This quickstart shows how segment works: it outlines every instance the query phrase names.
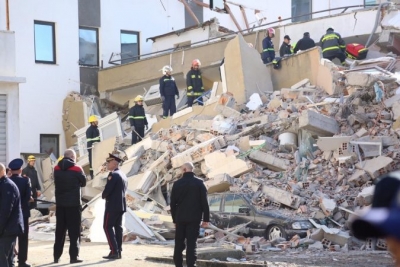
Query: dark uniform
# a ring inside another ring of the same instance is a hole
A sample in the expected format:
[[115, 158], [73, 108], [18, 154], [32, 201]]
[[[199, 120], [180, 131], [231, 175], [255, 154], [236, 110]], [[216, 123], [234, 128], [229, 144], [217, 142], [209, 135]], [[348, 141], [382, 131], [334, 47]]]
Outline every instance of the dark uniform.
[[183, 262], [182, 253], [185, 248], [185, 238], [186, 240], [186, 257], [187, 267], [194, 267], [197, 259], [196, 253], [197, 239], [199, 234], [201, 219], [205, 222], [209, 222], [209, 207], [207, 197], [207, 190], [202, 180], [194, 176], [194, 172], [185, 172], [182, 178], [175, 182], [172, 189], [170, 206], [173, 221], [176, 225], [175, 241], [174, 258], [175, 266], [182, 267]]
[[262, 44], [263, 45], [262, 58], [264, 64], [267, 64], [273, 61], [275, 57], [275, 54], [274, 45], [271, 38], [268, 35], [267, 37], [263, 39]]
[[94, 178], [93, 176], [92, 159], [92, 148], [94, 143], [102, 141], [100, 139], [100, 133], [97, 125], [90, 125], [86, 132], [86, 137], [88, 154], [90, 167], [90, 174], [92, 179]]
[[333, 29], [328, 29], [325, 35], [321, 37], [320, 43], [323, 54], [323, 57], [332, 61], [334, 58], [338, 58], [342, 64], [344, 63], [346, 58], [345, 53], [344, 53], [346, 48], [344, 40], [341, 38], [340, 34], [334, 32]]
[[70, 242], [69, 254], [71, 263], [82, 262], [79, 258], [81, 220], [81, 187], [86, 187], [86, 178], [82, 168], [76, 164], [71, 158], [64, 157], [54, 169], [54, 178], [56, 206], [56, 225], [54, 251], [53, 250], [54, 261], [57, 263], [63, 252], [64, 245], [67, 229]]
[[[103, 227], [107, 238], [110, 249], [110, 253], [108, 257], [111, 259], [114, 258], [121, 258], [122, 244], [123, 232], [122, 223], [122, 219], [123, 215], [126, 211], [126, 200], [125, 195], [127, 187], [127, 176], [118, 169], [113, 170], [115, 171], [110, 172], [107, 181], [105, 188], [102, 194], [102, 198], [106, 200], [105, 212], [104, 217]], [[110, 154], [109, 158], [113, 158], [119, 162], [122, 160]]]
[[283, 42], [280, 48], [280, 57], [282, 57], [286, 55], [291, 55], [292, 53], [291, 49], [291, 45], [284, 42]]
[[188, 107], [192, 107], [194, 100], [198, 98], [198, 103], [199, 105], [203, 105], [202, 95], [204, 92], [204, 88], [202, 80], [202, 76], [200, 70], [196, 70], [192, 69], [187, 73], [186, 79], [187, 85], [187, 99], [188, 97], [187, 103]]
[[164, 76], [160, 78], [159, 82], [160, 88], [159, 86], [160, 94], [164, 99], [163, 102], [163, 118], [167, 118], [169, 113], [169, 116], [172, 116], [175, 112], [176, 114], [176, 108], [175, 97], [176, 95], [178, 99], [179, 98], [179, 94], [178, 89], [175, 82], [175, 79], [171, 76], [164, 75]]
[[[135, 131], [132, 131], [132, 144], [136, 144], [138, 141], [138, 137], [137, 135], [138, 133], [142, 139], [144, 136], [145, 126], [149, 125], [148, 124], [145, 114], [145, 111], [142, 105], [135, 104], [130, 110], [129, 113], [129, 117], [130, 125], [135, 127]], [[136, 130], [137, 134], [135, 133]]]
[[37, 198], [37, 191], [40, 191], [41, 189], [37, 173], [36, 169], [28, 164], [22, 171], [22, 176], [30, 178], [31, 187], [32, 195], [35, 201], [30, 203], [30, 209], [32, 209], [36, 208]]
[[0, 178], [0, 267], [10, 267], [14, 266], [14, 250], [17, 236], [23, 233], [24, 231], [23, 217], [21, 207], [21, 201], [19, 191], [17, 187], [10, 179], [5, 176]]
[[294, 53], [296, 53], [300, 50], [302, 51], [307, 50], [316, 46], [314, 40], [310, 38], [310, 37], [309, 33], [304, 33], [303, 38], [299, 40], [295, 46], [294, 51]]
[[[18, 258], [19, 266], [30, 266], [26, 264], [28, 256], [28, 247], [29, 227], [29, 223], [28, 223], [30, 215], [30, 211], [29, 202], [32, 196], [31, 189], [30, 179], [27, 177], [23, 177], [17, 174], [13, 174], [9, 179], [14, 182], [18, 188], [20, 194], [21, 202], [21, 206], [23, 217], [24, 228], [24, 232], [18, 236]], [[12, 170], [20, 170], [23, 164], [23, 159], [13, 159], [9, 164], [9, 168]]]

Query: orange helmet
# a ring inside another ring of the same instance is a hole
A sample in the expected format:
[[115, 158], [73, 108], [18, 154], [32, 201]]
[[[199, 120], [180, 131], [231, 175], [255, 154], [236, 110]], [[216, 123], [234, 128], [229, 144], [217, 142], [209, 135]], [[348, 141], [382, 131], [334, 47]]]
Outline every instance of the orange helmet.
[[192, 67], [194, 67], [196, 65], [201, 66], [201, 63], [199, 59], [194, 59], [192, 62]]

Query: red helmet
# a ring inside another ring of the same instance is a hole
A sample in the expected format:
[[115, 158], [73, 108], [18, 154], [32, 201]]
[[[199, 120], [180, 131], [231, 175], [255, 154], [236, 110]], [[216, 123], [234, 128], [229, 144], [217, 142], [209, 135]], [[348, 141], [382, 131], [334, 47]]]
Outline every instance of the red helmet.
[[199, 59], [194, 59], [192, 62], [192, 67], [194, 67], [196, 65], [201, 66], [201, 63]]

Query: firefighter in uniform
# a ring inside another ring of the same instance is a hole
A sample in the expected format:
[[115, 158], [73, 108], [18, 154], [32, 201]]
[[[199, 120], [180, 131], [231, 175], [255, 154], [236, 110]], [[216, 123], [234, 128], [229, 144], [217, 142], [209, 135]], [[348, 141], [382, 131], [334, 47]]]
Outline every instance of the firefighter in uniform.
[[342, 64], [343, 65], [345, 64], [345, 60], [346, 58], [345, 53], [344, 53], [346, 48], [344, 40], [341, 38], [340, 34], [336, 33], [332, 27], [331, 27], [327, 29], [326, 34], [321, 37], [320, 43], [323, 54], [323, 57], [332, 61], [334, 58], [338, 58]]
[[175, 95], [177, 100], [178, 98], [179, 100], [179, 92], [175, 82], [175, 80], [171, 75], [172, 71], [173, 71], [171, 67], [169, 66], [163, 66], [162, 71], [164, 76], [160, 78], [159, 82], [160, 88], [159, 86], [160, 93], [163, 103], [163, 117], [164, 119], [168, 117], [168, 113], [170, 117], [171, 116], [176, 112]]
[[275, 30], [272, 28], [268, 28], [267, 31], [267, 37], [263, 39], [262, 43], [263, 47], [262, 58], [264, 64], [267, 64], [272, 62], [275, 58], [275, 54], [274, 45], [272, 41], [272, 37], [273, 39], [275, 35]]
[[90, 125], [86, 132], [86, 136], [87, 146], [89, 161], [90, 169], [90, 173], [91, 179], [94, 179], [93, 175], [92, 158], [92, 154], [93, 144], [101, 141], [100, 138], [100, 133], [98, 127], [98, 120], [96, 116], [92, 114], [89, 118], [88, 123], [89, 121]]
[[31, 190], [31, 185], [30, 178], [21, 176], [22, 171], [23, 159], [18, 158], [11, 161], [8, 166], [13, 174], [9, 178], [15, 183], [19, 190], [21, 201], [21, 206], [23, 217], [24, 228], [24, 232], [18, 236], [18, 267], [29, 267], [32, 266], [26, 263], [28, 256], [28, 245], [29, 227], [28, 223], [30, 215], [30, 211], [29, 202], [33, 201]]
[[187, 86], [187, 99], [188, 97], [187, 103], [188, 107], [192, 107], [194, 101], [196, 98], [199, 105], [203, 105], [203, 101], [202, 97], [201, 97], [204, 92], [203, 82], [202, 81], [202, 77], [200, 69], [201, 63], [199, 59], [196, 59], [192, 61], [192, 64], [191, 69], [187, 74], [186, 78]]
[[102, 193], [102, 198], [106, 200], [106, 205], [105, 210], [103, 227], [107, 238], [110, 249], [109, 255], [102, 257], [106, 259], [121, 259], [122, 243], [123, 234], [122, 221], [123, 215], [126, 211], [126, 203], [125, 194], [127, 187], [127, 177], [122, 171], [118, 169], [118, 165], [123, 161], [118, 157], [109, 153], [109, 157], [106, 159], [107, 163], [107, 168], [110, 172], [108, 176], [106, 185], [104, 190]]
[[143, 106], [143, 97], [139, 94], [134, 100], [135, 104], [134, 106], [130, 108], [129, 115], [129, 119], [132, 131], [132, 144], [136, 144], [138, 141], [138, 136], [139, 136], [141, 140], [144, 136], [145, 127], [147, 131], [148, 128], [148, 124]]
[[35, 201], [31, 201], [30, 205], [30, 209], [32, 209], [36, 208], [37, 201], [36, 203], [36, 201], [39, 196], [40, 198], [41, 193], [41, 189], [39, 181], [37, 172], [35, 168], [35, 164], [36, 160], [35, 156], [31, 155], [29, 155], [27, 160], [28, 162], [27, 166], [22, 170], [22, 176], [30, 178], [31, 188], [33, 200]]

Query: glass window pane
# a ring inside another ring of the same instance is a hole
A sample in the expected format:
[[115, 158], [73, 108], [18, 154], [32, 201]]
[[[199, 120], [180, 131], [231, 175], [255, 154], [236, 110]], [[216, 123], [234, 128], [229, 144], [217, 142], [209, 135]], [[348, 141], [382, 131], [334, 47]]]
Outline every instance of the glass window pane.
[[37, 61], [50, 62], [52, 63], [56, 61], [55, 60], [54, 55], [55, 55], [54, 50], [53, 43], [54, 45], [54, 38], [53, 34], [54, 24], [53, 25], [49, 24], [41, 24], [37, 22], [35, 22], [34, 28], [35, 50], [35, 60]]
[[[311, 20], [311, 1], [309, 0], [292, 0], [292, 22], [296, 22], [303, 21]], [[302, 17], [297, 17], [297, 16], [301, 16]]]
[[225, 207], [224, 212], [228, 212], [239, 213], [239, 208], [248, 206], [246, 204], [246, 203], [240, 196], [231, 194], [232, 195], [226, 195], [225, 198]]
[[58, 158], [60, 156], [59, 149], [59, 135], [53, 135], [41, 134], [40, 137], [40, 153], [45, 153], [49, 155], [54, 154], [54, 156]]
[[86, 65], [97, 66], [98, 64], [98, 51], [97, 34], [97, 30], [95, 29], [86, 29], [80, 28], [79, 31], [79, 45], [80, 49], [79, 54], [79, 61], [81, 65]]
[[209, 207], [210, 211], [220, 211], [220, 207], [221, 197], [219, 196], [213, 196], [215, 197], [211, 197], [209, 201]]
[[121, 63], [123, 64], [138, 60], [138, 57], [135, 57], [139, 55], [139, 33], [135, 32], [123, 31], [121, 31]]

